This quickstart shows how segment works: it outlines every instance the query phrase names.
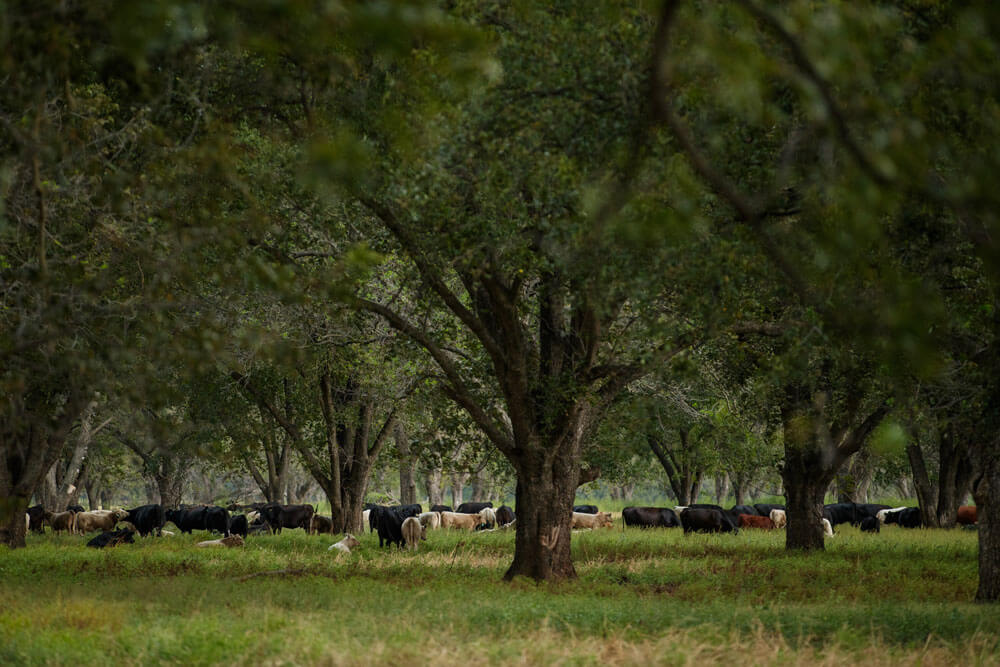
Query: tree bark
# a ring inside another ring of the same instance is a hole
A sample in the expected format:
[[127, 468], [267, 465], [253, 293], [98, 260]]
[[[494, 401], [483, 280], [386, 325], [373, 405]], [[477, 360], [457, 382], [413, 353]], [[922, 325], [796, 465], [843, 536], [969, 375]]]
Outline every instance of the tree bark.
[[785, 459], [782, 468], [782, 478], [785, 492], [787, 521], [786, 549], [820, 550], [824, 548], [823, 533], [821, 522], [824, 497], [827, 489], [846, 460], [864, 445], [868, 437], [889, 411], [889, 406], [884, 403], [860, 419], [858, 404], [844, 406], [842, 417], [831, 424], [826, 409], [832, 394], [827, 390], [809, 391], [797, 385], [790, 385], [785, 388], [785, 396], [781, 406]]
[[976, 501], [979, 545], [979, 556], [978, 561], [979, 583], [975, 598], [976, 602], [988, 602], [995, 603], [1000, 601], [1000, 440], [995, 439], [981, 448], [976, 448], [973, 455], [977, 478], [973, 486], [973, 496]]
[[454, 472], [450, 474], [451, 488], [451, 497], [452, 507], [456, 508], [464, 502], [464, 487], [470, 475], [466, 472]]
[[937, 527], [937, 494], [938, 490], [930, 481], [923, 453], [918, 443], [912, 442], [906, 446], [906, 450], [913, 476], [915, 490], [924, 525], [930, 527]]
[[[503, 577], [508, 581], [520, 575], [539, 580], [576, 578], [576, 572], [571, 559], [570, 546], [571, 537], [570, 520], [579, 478], [579, 464], [571, 460], [561, 460], [541, 462], [521, 461], [515, 493], [517, 517], [514, 560]], [[547, 469], [547, 474], [536, 474]]]
[[715, 478], [715, 489], [716, 503], [722, 505], [729, 494], [730, 481], [729, 476], [726, 472], [721, 475], [717, 475]]
[[427, 492], [428, 502], [429, 507], [435, 505], [442, 504], [443, 497], [442, 480], [442, 472], [440, 468], [428, 468], [424, 474], [425, 484]]
[[416, 498], [415, 461], [405, 429], [401, 422], [397, 422], [394, 431], [394, 437], [399, 455], [400, 500], [401, 504], [413, 504], [417, 502]]

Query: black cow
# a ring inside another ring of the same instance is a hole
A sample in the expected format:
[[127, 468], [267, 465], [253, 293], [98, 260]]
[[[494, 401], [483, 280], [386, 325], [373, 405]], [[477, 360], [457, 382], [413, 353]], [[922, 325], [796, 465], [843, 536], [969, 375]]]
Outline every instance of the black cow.
[[579, 513], [592, 514], [596, 514], [600, 511], [596, 505], [577, 505], [573, 507], [573, 512]]
[[923, 519], [919, 507], [911, 507], [900, 511], [895, 514], [896, 522], [900, 526], [906, 528], [917, 528], [923, 526]]
[[27, 509], [26, 511], [29, 516], [29, 527], [31, 531], [38, 533], [44, 533], [44, 526], [43, 517], [45, 513], [45, 509], [42, 504], [38, 504]]
[[823, 516], [828, 519], [833, 527], [843, 523], [849, 523], [856, 526], [860, 521], [857, 510], [857, 505], [853, 503], [833, 503], [824, 506]]
[[510, 524], [515, 520], [516, 516], [513, 510], [509, 506], [503, 505], [498, 509], [496, 511], [497, 525], [502, 526]]
[[379, 538], [379, 544], [380, 548], [387, 544], [391, 544], [395, 543], [401, 549], [404, 545], [404, 539], [402, 533], [402, 524], [405, 517], [400, 516], [397, 511], [392, 508], [380, 506], [372, 510], [372, 514], [376, 516], [376, 528]]
[[465, 502], [458, 506], [455, 513], [474, 514], [478, 513], [485, 508], [492, 508], [493, 506], [492, 502]]
[[114, 531], [105, 531], [88, 541], [86, 546], [96, 548], [113, 547], [125, 543], [134, 543], [134, 531], [129, 529], [122, 529]]
[[259, 519], [248, 526], [247, 531], [247, 535], [254, 535], [265, 534], [270, 531], [268, 524], [261, 519]]
[[712, 509], [721, 511], [725, 511], [722, 507], [716, 504], [693, 503], [684, 507], [695, 509]]
[[450, 505], [437, 504], [430, 507], [430, 511], [434, 512], [449, 511], [453, 511]]
[[860, 521], [860, 530], [863, 532], [867, 532], [880, 533], [880, 522], [876, 517], [866, 516]]
[[421, 504], [410, 504], [408, 505], [399, 505], [391, 507], [404, 519], [417, 516], [423, 512]]
[[230, 524], [229, 528], [230, 534], [239, 535], [244, 538], [247, 537], [249, 526], [246, 515], [236, 515], [230, 517]]
[[182, 533], [190, 533], [195, 530], [207, 530], [222, 533], [228, 537], [230, 533], [230, 514], [225, 508], [216, 506], [191, 505], [166, 511], [166, 518], [175, 524]]
[[680, 519], [685, 534], [692, 532], [729, 532], [738, 533], [738, 528], [724, 512], [718, 509], [694, 508], [689, 507], [681, 512]]
[[858, 521], [860, 522], [867, 517], [877, 518], [877, 512], [886, 509], [891, 509], [892, 506], [880, 504], [856, 504], [856, 512]]
[[787, 508], [782, 504], [774, 504], [760, 503], [753, 506], [757, 515], [770, 517], [770, 512], [774, 509], [784, 510]]
[[301, 528], [308, 532], [311, 519], [316, 510], [311, 504], [295, 505], [280, 505], [272, 502], [259, 510], [261, 516], [273, 532], [280, 533], [282, 528]]
[[680, 527], [681, 523], [677, 515], [673, 510], [668, 508], [646, 507], [627, 507], [621, 512], [626, 526], [637, 526], [642, 528], [659, 527]]
[[66, 511], [72, 511], [78, 513], [86, 511], [83, 506], [78, 504], [67, 505]]
[[368, 524], [369, 522], [369, 533], [375, 532], [377, 523], [378, 512], [377, 511], [378, 509], [387, 506], [381, 506], [376, 504], [369, 507], [367, 503], [365, 508], [369, 510]]
[[166, 517], [164, 509], [160, 504], [150, 504], [128, 510], [128, 516], [125, 520], [132, 524], [143, 538], [144, 537], [154, 532], [157, 536], [162, 536], [162, 528], [166, 521]]

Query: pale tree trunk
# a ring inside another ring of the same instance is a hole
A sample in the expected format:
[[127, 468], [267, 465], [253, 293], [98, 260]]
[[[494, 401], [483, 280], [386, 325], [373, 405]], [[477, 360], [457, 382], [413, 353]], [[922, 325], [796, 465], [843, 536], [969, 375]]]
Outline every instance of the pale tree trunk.
[[729, 493], [730, 481], [729, 474], [724, 473], [715, 477], [715, 491], [716, 503], [722, 506]]
[[471, 501], [476, 502], [485, 502], [489, 496], [487, 489], [487, 484], [481, 471], [472, 474]]
[[466, 472], [454, 472], [450, 474], [451, 488], [451, 498], [453, 510], [464, 502], [464, 489], [466, 482], [470, 475]]
[[442, 472], [439, 467], [434, 469], [429, 469], [424, 472], [425, 485], [426, 487], [429, 507], [436, 505], [443, 504]]
[[103, 509], [101, 497], [102, 486], [99, 481], [95, 479], [95, 475], [89, 473], [84, 481], [84, 487], [88, 498], [89, 510]]
[[416, 499], [415, 458], [411, 450], [410, 443], [402, 423], [397, 421], [394, 431], [394, 437], [399, 455], [400, 503], [405, 504], [416, 504]]
[[847, 503], [867, 503], [867, 495], [874, 473], [874, 468], [870, 451], [867, 447], [862, 447], [849, 461], [842, 469], [836, 478], [836, 482], [838, 494], [838, 502]]
[[52, 511], [64, 511], [68, 505], [77, 503], [82, 487], [86, 457], [94, 437], [111, 422], [110, 418], [95, 427], [92, 422], [97, 402], [92, 400], [81, 413], [78, 433], [69, 456], [65, 461], [59, 460], [48, 471], [41, 489], [42, 501], [46, 508]]

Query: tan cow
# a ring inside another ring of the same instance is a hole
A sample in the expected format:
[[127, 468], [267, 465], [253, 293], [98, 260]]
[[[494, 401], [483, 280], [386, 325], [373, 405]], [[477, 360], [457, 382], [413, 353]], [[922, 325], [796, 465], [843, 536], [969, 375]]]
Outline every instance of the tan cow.
[[473, 531], [482, 521], [480, 514], [467, 514], [451, 512], [441, 512], [441, 527], [463, 530]]
[[772, 509], [770, 513], [770, 518], [774, 524], [775, 528], [781, 529], [786, 527], [787, 521], [786, 510]]
[[417, 517], [424, 528], [437, 529], [441, 527], [441, 512], [424, 512]]
[[408, 549], [417, 550], [420, 539], [425, 539], [426, 529], [417, 517], [408, 517], [403, 521], [401, 529], [404, 540]]
[[605, 527], [609, 528], [613, 527], [612, 516], [610, 512], [599, 512], [596, 514], [589, 514], [573, 512], [572, 519], [572, 529], [593, 529]]
[[76, 512], [70, 511], [54, 513], [46, 510], [43, 515], [43, 521], [48, 522], [54, 532], [67, 531], [72, 534], [75, 530], [74, 525], [74, 520]]
[[124, 510], [119, 509], [117, 510], [100, 510], [77, 513], [75, 517], [74, 532], [82, 534], [94, 531], [113, 531], [119, 521], [125, 520], [128, 516], [128, 512]]

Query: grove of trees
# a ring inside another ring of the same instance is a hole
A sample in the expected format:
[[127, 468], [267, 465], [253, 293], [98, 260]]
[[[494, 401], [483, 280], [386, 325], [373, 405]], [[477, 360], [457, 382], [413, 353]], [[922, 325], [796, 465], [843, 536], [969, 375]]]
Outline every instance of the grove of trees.
[[130, 469], [145, 479], [144, 499], [179, 504], [186, 480], [200, 474], [205, 501], [221, 479], [229, 494], [289, 502], [324, 496], [337, 530], [358, 530], [366, 498], [413, 502], [420, 488], [435, 503], [467, 486], [483, 498], [512, 483], [518, 519], [510, 577], [572, 578], [570, 511], [579, 486], [595, 481], [623, 500], [652, 479], [683, 504], [710, 492], [742, 502], [764, 488], [782, 491], [788, 507], [788, 549], [823, 549], [821, 509], [827, 493], [862, 502], [876, 486], [918, 497], [926, 526], [953, 527], [958, 504], [971, 493], [979, 509], [979, 601], [1000, 600], [1000, 192], [992, 185], [1000, 156], [1000, 9], [987, 1], [899, 0], [823, 3], [801, 0], [503, 3], [469, 0], [350, 3], [151, 0], [126, 6], [67, 0], [7, 3], [2, 19], [0, 299], [0, 537], [10, 548], [25, 546], [24, 511], [34, 498], [62, 508], [85, 493], [93, 506], [129, 485]]

